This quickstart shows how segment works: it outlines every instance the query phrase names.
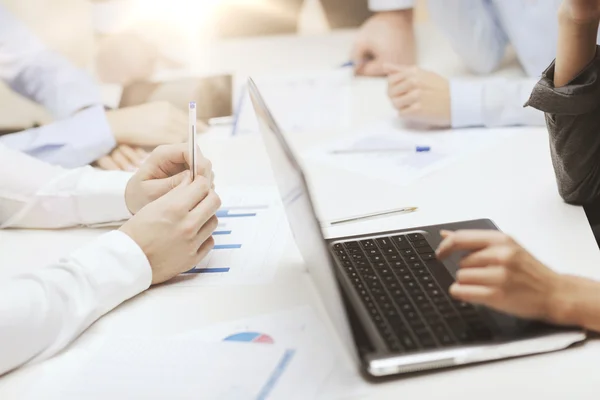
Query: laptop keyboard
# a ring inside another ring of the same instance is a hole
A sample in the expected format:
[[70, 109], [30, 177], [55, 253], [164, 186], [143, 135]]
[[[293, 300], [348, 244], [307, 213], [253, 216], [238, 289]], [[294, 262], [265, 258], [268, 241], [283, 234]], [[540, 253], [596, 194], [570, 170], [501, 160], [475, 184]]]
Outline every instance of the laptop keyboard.
[[396, 353], [401, 353], [473, 343], [491, 339], [492, 333], [482, 319], [478, 311], [470, 304], [454, 300], [448, 293], [448, 284], [443, 289], [438, 282], [450, 282], [454, 280], [441, 262], [436, 259], [435, 252], [421, 233], [410, 234], [336, 243], [332, 249], [362, 301], [390, 351]]

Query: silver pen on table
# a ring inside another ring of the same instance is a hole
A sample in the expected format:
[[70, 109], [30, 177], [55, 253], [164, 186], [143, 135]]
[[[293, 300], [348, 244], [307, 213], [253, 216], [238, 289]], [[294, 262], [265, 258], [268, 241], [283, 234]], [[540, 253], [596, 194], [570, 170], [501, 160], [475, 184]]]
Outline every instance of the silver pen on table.
[[196, 102], [189, 102], [189, 139], [188, 137], [189, 144], [189, 150], [190, 172], [192, 181], [195, 180], [196, 174], [196, 169], [197, 164], [196, 157], [196, 125], [197, 121], [196, 116]]
[[398, 214], [402, 214], [414, 212], [418, 210], [418, 207], [406, 207], [402, 208], [377, 212], [356, 216], [349, 217], [341, 219], [334, 220], [329, 222], [330, 225], [335, 225], [349, 222], [353, 222], [361, 220], [373, 218], [390, 215]]

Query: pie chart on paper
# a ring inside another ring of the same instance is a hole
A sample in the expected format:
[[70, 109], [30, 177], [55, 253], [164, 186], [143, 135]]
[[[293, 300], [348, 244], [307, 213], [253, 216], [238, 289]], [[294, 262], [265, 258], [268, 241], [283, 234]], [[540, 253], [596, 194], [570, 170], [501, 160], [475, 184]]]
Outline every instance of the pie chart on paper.
[[273, 344], [274, 342], [273, 338], [268, 335], [262, 333], [256, 332], [240, 332], [242, 333], [237, 333], [229, 336], [224, 339], [224, 341], [243, 342], [259, 343], [268, 344]]

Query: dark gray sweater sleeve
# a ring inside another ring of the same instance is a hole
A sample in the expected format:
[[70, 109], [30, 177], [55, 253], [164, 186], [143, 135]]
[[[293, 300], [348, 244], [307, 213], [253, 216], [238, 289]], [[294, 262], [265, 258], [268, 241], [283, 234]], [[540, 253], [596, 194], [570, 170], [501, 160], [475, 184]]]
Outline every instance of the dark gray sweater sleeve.
[[560, 194], [567, 203], [586, 205], [594, 203], [600, 199], [600, 50], [597, 49], [595, 59], [578, 75], [565, 86], [557, 88], [553, 85], [554, 71], [554, 61], [543, 74], [542, 78], [535, 87], [529, 100], [526, 105], [545, 112], [547, 126], [549, 131], [551, 155]]

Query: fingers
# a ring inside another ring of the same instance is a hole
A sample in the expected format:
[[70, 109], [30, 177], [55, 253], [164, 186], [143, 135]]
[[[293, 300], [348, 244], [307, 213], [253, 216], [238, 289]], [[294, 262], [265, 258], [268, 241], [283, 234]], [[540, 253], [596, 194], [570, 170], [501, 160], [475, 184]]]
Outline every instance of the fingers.
[[99, 168], [106, 170], [118, 170], [120, 169], [118, 165], [113, 161], [112, 157], [108, 156], [104, 156], [97, 160], [95, 164]]
[[212, 163], [209, 159], [202, 157], [197, 160], [196, 171], [197, 176], [202, 176], [209, 180], [212, 183], [214, 179], [214, 176], [212, 168]]
[[390, 82], [388, 85], [388, 96], [392, 99], [399, 97], [408, 93], [416, 89], [417, 85], [415, 80], [411, 78], [407, 79], [403, 78], [394, 82]]
[[203, 224], [199, 230], [197, 235], [196, 240], [198, 247], [212, 236], [213, 232], [217, 229], [218, 225], [218, 218], [214, 215]]
[[126, 145], [122, 145], [117, 148], [131, 163], [137, 167], [139, 167], [147, 156], [147, 153], [142, 149], [137, 147], [133, 148]]
[[383, 65], [383, 69], [387, 76], [388, 75], [400, 73], [402, 75], [406, 75], [406, 71], [407, 73], [409, 71], [416, 72], [417, 68], [416, 66], [410, 66], [400, 65], [389, 63], [384, 63]]
[[221, 200], [219, 196], [213, 191], [215, 190], [210, 190], [206, 197], [190, 212], [190, 217], [195, 225], [199, 227], [203, 226], [206, 222], [216, 214], [221, 205]]
[[508, 243], [511, 239], [501, 232], [493, 230], [460, 230], [462, 231], [450, 232], [445, 231], [441, 233], [444, 239], [436, 251], [438, 258], [442, 259], [446, 258], [456, 251], [464, 250], [473, 251], [479, 250], [494, 244], [499, 244]]
[[357, 76], [358, 75], [376, 77], [384, 76], [385, 74], [383, 67], [380, 61], [376, 59], [370, 59], [362, 62], [358, 67], [356, 71]]
[[195, 265], [199, 264], [210, 252], [214, 247], [215, 244], [214, 239], [211, 235], [199, 248], [197, 254]]
[[408, 93], [391, 99], [393, 104], [395, 108], [402, 112], [403, 111], [418, 103], [420, 99], [420, 93], [415, 90]]
[[451, 285], [449, 291], [452, 296], [457, 299], [466, 302], [478, 304], [482, 304], [486, 305], [490, 303], [494, 297], [498, 294], [497, 289], [483, 286], [471, 285], [466, 285], [454, 283], [455, 284]]
[[486, 267], [490, 265], [496, 265], [507, 266], [516, 253], [516, 248], [510, 246], [494, 245], [468, 255], [460, 261], [460, 268], [479, 268]]
[[507, 280], [508, 276], [505, 268], [498, 266], [491, 266], [484, 268], [461, 269], [457, 272], [456, 279], [459, 284], [464, 285], [491, 286], [499, 286], [504, 284]]
[[[149, 173], [151, 178], [166, 178], [177, 174], [188, 169], [191, 164], [189, 152], [188, 143], [178, 143], [180, 144], [162, 145], [157, 147], [150, 155], [144, 165], [148, 167]], [[212, 169], [212, 164], [203, 155], [199, 147], [196, 150], [197, 160], [197, 174], [211, 178], [209, 173]]]
[[[197, 177], [194, 181], [188, 184], [185, 180], [183, 184], [173, 189], [170, 193], [176, 192], [176, 196], [178, 196], [180, 206], [187, 211], [191, 211], [199, 205], [212, 192], [211, 187], [211, 183], [203, 177]], [[216, 202], [213, 199], [211, 202], [201, 208], [203, 209], [207, 208]], [[181, 193], [178, 192], [181, 187]], [[220, 198], [219, 200], [219, 206], [220, 204]]]

